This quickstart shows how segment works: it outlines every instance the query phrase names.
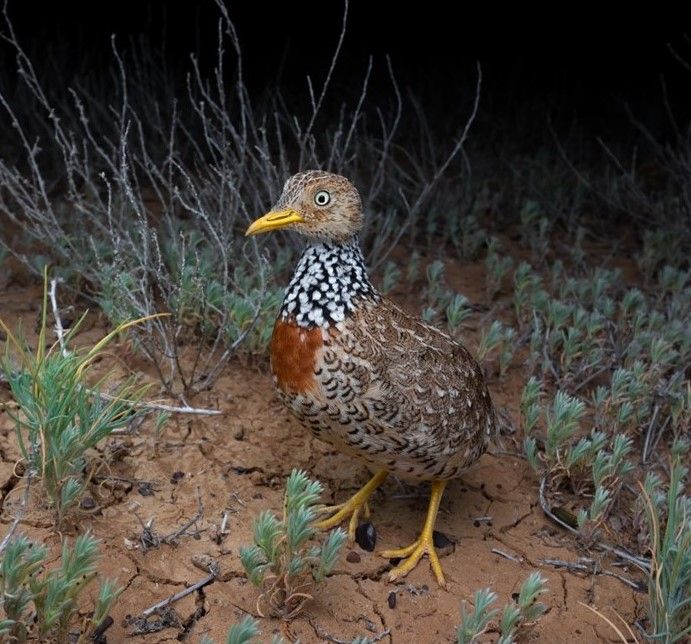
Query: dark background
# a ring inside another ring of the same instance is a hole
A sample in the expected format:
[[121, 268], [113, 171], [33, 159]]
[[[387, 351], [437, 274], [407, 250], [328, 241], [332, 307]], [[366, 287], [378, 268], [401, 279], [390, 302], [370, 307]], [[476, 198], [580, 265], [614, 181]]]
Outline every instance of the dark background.
[[[669, 9], [635, 14], [629, 6], [609, 15], [581, 4], [560, 5], [560, 10], [519, 11], [485, 3], [483, 8], [461, 6], [459, 19], [452, 14], [449, 2], [424, 2], [414, 11], [401, 9], [399, 3], [351, 0], [346, 37], [335, 77], [336, 87], [359, 87], [370, 53], [375, 57], [373, 91], [389, 91], [384, 56], [389, 55], [402, 86], [424, 100], [450, 103], [473, 90], [475, 61], [481, 61], [484, 74], [483, 108], [492, 111], [530, 109], [531, 104], [553, 102], [586, 120], [614, 119], [624, 100], [638, 112], [662, 114], [661, 76], [665, 78], [673, 108], [688, 111], [689, 75], [669, 51], [669, 44], [691, 60], [691, 46], [685, 36], [689, 24]], [[202, 63], [210, 69], [215, 57], [218, 10], [212, 0], [180, 2], [122, 0], [116, 3], [75, 1], [51, 3], [11, 0], [7, 9], [26, 50], [66, 61], [77, 68], [87, 66], [97, 75], [109, 54], [109, 36], [114, 33], [122, 44], [143, 33], [153, 45], [163, 45], [172, 68], [185, 69], [192, 51], [200, 52]], [[264, 2], [256, 1], [226, 2], [238, 32], [243, 51], [246, 81], [252, 94], [271, 90], [279, 77], [282, 90], [304, 92], [307, 73], [317, 82], [325, 74], [340, 31], [344, 4], [335, 0], [316, 2]], [[4, 65], [14, 64], [6, 49], [2, 51]]]

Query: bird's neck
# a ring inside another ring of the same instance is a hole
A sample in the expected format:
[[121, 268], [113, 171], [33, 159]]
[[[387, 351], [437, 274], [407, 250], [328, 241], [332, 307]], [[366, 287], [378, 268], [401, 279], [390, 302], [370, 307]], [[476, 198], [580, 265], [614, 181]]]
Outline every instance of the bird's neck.
[[328, 242], [316, 242], [307, 247], [302, 256], [288, 285], [279, 315], [282, 320], [292, 319], [301, 327], [324, 327], [339, 326], [365, 301], [376, 301], [381, 297], [370, 281], [357, 237], [353, 237], [347, 241], [338, 243]]

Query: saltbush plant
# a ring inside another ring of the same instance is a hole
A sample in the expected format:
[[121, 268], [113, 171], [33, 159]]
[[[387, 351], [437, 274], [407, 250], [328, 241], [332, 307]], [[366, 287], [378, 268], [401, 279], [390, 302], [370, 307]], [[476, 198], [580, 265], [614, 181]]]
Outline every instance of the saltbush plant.
[[[519, 633], [526, 633], [539, 619], [546, 612], [546, 607], [541, 602], [537, 601], [540, 595], [547, 592], [546, 580], [537, 571], [530, 574], [522, 584], [516, 602], [506, 604], [501, 612], [498, 628], [500, 636], [496, 644], [514, 644]], [[477, 642], [479, 637], [487, 630], [490, 624], [500, 613], [499, 609], [492, 606], [497, 601], [497, 594], [490, 589], [486, 588], [475, 592], [471, 611], [464, 600], [461, 606], [461, 622], [456, 632], [457, 644], [473, 644]]]
[[[562, 391], [556, 393], [550, 406], [543, 411], [540, 406], [541, 388], [536, 379], [531, 379], [524, 388], [521, 400], [521, 409], [525, 435], [524, 452], [530, 465], [538, 476], [547, 483], [549, 490], [556, 491], [563, 488], [580, 497], [593, 495], [589, 506], [580, 508], [576, 516], [577, 528], [584, 534], [592, 534], [605, 518], [627, 477], [633, 471], [633, 464], [630, 459], [633, 445], [631, 438], [623, 434], [608, 434], [595, 428], [586, 436], [581, 435], [587, 407], [584, 402]], [[534, 429], [544, 414], [545, 432], [539, 439], [543, 449], [538, 448], [538, 440]]]
[[[74, 641], [80, 643], [91, 641], [93, 633], [108, 617], [109, 611], [121, 592], [112, 581], [106, 580], [101, 583], [96, 603], [90, 615], [76, 624], [83, 590], [97, 577], [97, 564], [100, 558], [98, 541], [88, 533], [77, 537], [72, 546], [66, 537], [63, 541], [59, 564], [51, 569], [46, 568], [47, 549], [22, 536], [10, 540], [1, 556], [0, 569], [0, 604], [6, 617], [0, 620], [0, 635], [20, 644], [27, 641], [29, 637], [44, 641], [52, 638], [58, 642]], [[79, 628], [75, 639], [71, 639], [71, 628]]]
[[318, 481], [311, 481], [303, 471], [293, 469], [286, 483], [283, 514], [281, 519], [269, 511], [262, 512], [254, 523], [254, 544], [240, 549], [241, 561], [250, 581], [262, 590], [256, 605], [261, 615], [265, 609], [271, 615], [289, 619], [297, 615], [312, 596], [310, 592], [313, 586], [323, 580], [333, 569], [346, 538], [346, 533], [342, 529], [331, 530], [322, 545], [308, 543], [317, 534], [312, 525], [317, 517], [317, 506], [323, 487]]

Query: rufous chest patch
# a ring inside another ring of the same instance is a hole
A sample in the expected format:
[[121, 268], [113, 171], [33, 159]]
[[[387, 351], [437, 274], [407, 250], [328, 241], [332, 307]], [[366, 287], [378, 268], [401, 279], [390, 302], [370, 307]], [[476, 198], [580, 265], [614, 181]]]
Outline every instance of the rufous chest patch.
[[313, 390], [316, 385], [314, 372], [317, 355], [323, 345], [322, 330], [318, 327], [309, 329], [279, 318], [275, 323], [272, 336], [270, 353], [271, 369], [276, 381], [277, 386], [284, 392], [290, 394], [300, 394]]

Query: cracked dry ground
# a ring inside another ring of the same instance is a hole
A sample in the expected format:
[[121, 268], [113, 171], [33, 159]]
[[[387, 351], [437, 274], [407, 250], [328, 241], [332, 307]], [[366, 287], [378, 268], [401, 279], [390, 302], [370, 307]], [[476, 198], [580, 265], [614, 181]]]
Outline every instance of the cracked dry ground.
[[[324, 483], [328, 500], [343, 500], [367, 479], [367, 469], [315, 439], [287, 414], [275, 396], [265, 368], [243, 366], [237, 362], [230, 365], [211, 391], [192, 401], [197, 407], [218, 407], [223, 415], [214, 417], [173, 416], [157, 436], [150, 419], [134, 435], [111, 438], [102, 450], [108, 453], [89, 492], [96, 505], [88, 511], [79, 509], [64, 533], [91, 530], [102, 542], [101, 575], [116, 579], [125, 590], [111, 613], [115, 623], [107, 632], [108, 642], [198, 642], [204, 634], [224, 642], [228, 627], [248, 613], [256, 616], [257, 591], [245, 578], [238, 557], [239, 546], [250, 543], [252, 519], [263, 509], [281, 511], [283, 483], [292, 468], [301, 467]], [[355, 545], [346, 548], [333, 575], [326, 581], [302, 615], [287, 625], [272, 619], [261, 620], [262, 641], [269, 641], [273, 632], [304, 642], [350, 641], [357, 636], [380, 637], [382, 642], [453, 642], [462, 600], [470, 600], [475, 589], [491, 586], [504, 605], [531, 571], [538, 568], [549, 581], [549, 593], [543, 598], [550, 611], [527, 636], [529, 641], [554, 642], [618, 641], [613, 630], [588, 605], [615, 619], [612, 607], [630, 624], [641, 615], [645, 597], [611, 576], [581, 576], [539, 563], [542, 558], [575, 561], [582, 553], [571, 536], [546, 520], [537, 503], [536, 482], [524, 459], [487, 453], [474, 468], [447, 488], [436, 527], [456, 543], [455, 551], [442, 559], [448, 582], [448, 590], [437, 588], [426, 559], [400, 584], [387, 582], [388, 561]], [[372, 499], [372, 519], [378, 534], [377, 548], [403, 546], [412, 540], [423, 523], [428, 489], [404, 486], [390, 479]], [[220, 579], [174, 604], [174, 612], [159, 622], [159, 631], [136, 636], [126, 620], [206, 576], [193, 562], [200, 555], [209, 555], [221, 563]], [[0, 495], [3, 535], [21, 495], [12, 473], [18, 455], [10, 416], [0, 412]], [[11, 327], [22, 316], [32, 325], [40, 305], [39, 290], [11, 286], [0, 295], [0, 311]], [[173, 532], [196, 512], [199, 492], [204, 509], [197, 536], [182, 536], [176, 545], [165, 545], [143, 552], [136, 546], [143, 529], [137, 516], [161, 536]], [[20, 530], [50, 546], [55, 560], [60, 539], [53, 529], [51, 517], [39, 504], [41, 495], [36, 493]], [[516, 422], [523, 377], [518, 366], [504, 382], [490, 381], [495, 404]], [[107, 362], [123, 373], [124, 362], [133, 370], [148, 371], [124, 346], [115, 346]], [[79, 335], [79, 342], [92, 342], [103, 335], [103, 322], [91, 313], [90, 328]], [[212, 537], [224, 510], [230, 510], [226, 535], [218, 545]], [[2, 403], [11, 400], [6, 387], [0, 393]], [[496, 641], [497, 633], [489, 631], [483, 641]], [[602, 559], [601, 566], [611, 570], [611, 562]], [[96, 583], [88, 590], [94, 597]], [[467, 343], [474, 346], [472, 332]]]

